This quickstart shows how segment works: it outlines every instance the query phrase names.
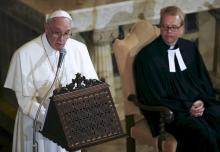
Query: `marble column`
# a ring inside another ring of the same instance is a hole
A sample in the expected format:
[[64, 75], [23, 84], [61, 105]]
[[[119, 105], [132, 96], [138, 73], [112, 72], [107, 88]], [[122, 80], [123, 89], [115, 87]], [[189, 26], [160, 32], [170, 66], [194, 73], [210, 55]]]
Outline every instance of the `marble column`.
[[104, 78], [107, 84], [108, 83], [110, 86], [110, 90], [115, 103], [117, 109], [118, 103], [115, 99], [116, 99], [116, 97], [114, 79], [113, 67], [112, 58], [112, 44], [113, 40], [117, 37], [118, 33], [117, 28], [112, 29], [108, 29], [96, 30], [93, 31], [93, 37], [94, 61], [94, 65], [99, 77], [100, 78]]
[[216, 29], [215, 36], [215, 42], [214, 55], [213, 68], [213, 72], [217, 75], [219, 75], [220, 73], [218, 72], [220, 72], [219, 68], [220, 50], [220, 9], [218, 9], [210, 11], [213, 16], [215, 17], [216, 21], [216, 26], [215, 31]]
[[216, 21], [215, 28], [215, 44], [214, 49], [213, 66], [214, 82], [214, 87], [220, 89], [220, 61], [219, 63], [220, 57], [220, 9], [215, 9], [217, 10], [211, 10], [210, 13], [214, 16]]

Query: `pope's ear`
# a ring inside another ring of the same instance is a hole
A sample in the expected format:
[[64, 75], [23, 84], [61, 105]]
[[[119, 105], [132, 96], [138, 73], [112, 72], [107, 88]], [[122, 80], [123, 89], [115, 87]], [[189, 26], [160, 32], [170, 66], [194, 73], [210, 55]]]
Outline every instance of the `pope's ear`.
[[48, 33], [49, 31], [48, 23], [45, 23], [44, 26], [45, 33]]

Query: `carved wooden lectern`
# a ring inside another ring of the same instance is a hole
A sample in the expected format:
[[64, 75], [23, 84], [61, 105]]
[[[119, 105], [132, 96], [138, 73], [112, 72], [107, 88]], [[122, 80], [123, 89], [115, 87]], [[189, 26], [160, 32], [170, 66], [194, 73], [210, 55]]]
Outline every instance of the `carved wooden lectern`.
[[109, 88], [108, 84], [104, 82], [92, 79], [87, 79], [79, 73], [76, 74], [76, 78], [72, 80], [72, 83], [54, 91], [51, 99], [43, 129], [41, 132], [44, 136], [53, 141], [62, 147], [69, 151], [72, 151], [83, 148], [98, 144], [118, 138], [122, 137], [125, 135], [121, 126], [117, 112], [115, 107], [113, 101]]

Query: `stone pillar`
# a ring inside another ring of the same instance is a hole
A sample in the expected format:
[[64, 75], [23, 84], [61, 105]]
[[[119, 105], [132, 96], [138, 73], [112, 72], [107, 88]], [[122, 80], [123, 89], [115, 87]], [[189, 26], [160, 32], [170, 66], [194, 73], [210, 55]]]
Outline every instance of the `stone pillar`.
[[110, 85], [110, 90], [113, 98], [115, 102], [116, 108], [117, 106], [117, 102], [115, 99], [115, 94], [114, 75], [113, 71], [112, 54], [112, 44], [113, 40], [117, 37], [118, 33], [116, 28], [114, 29], [109, 29], [95, 30], [93, 33], [93, 37], [94, 61], [94, 65], [99, 77], [100, 78], [104, 78], [106, 82]]
[[220, 87], [220, 61], [219, 63], [220, 57], [220, 9], [215, 9], [217, 10], [211, 10], [210, 13], [214, 16], [216, 20], [215, 29], [215, 44], [214, 49], [213, 66], [213, 72], [215, 79], [214, 83], [214, 87], [219, 89]]
[[219, 66], [220, 62], [219, 64], [220, 54], [220, 9], [216, 9], [218, 10], [214, 10], [210, 11], [213, 16], [214, 16], [216, 20], [215, 35], [215, 42], [214, 55], [213, 68], [213, 72], [217, 75], [219, 75], [220, 73], [219, 74], [220, 70], [219, 68], [220, 64]]

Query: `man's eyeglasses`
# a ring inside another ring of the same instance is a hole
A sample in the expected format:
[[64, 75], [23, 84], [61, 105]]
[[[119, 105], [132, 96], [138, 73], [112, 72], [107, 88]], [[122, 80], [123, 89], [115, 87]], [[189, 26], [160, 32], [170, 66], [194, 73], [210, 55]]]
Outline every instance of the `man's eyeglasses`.
[[170, 25], [163, 25], [162, 23], [161, 28], [167, 31], [176, 32], [179, 30], [182, 25], [178, 26], [174, 25], [168, 26]]
[[55, 38], [59, 38], [64, 37], [62, 38], [67, 39], [71, 37], [72, 36], [72, 32], [70, 31], [64, 33], [51, 31], [51, 35]]

